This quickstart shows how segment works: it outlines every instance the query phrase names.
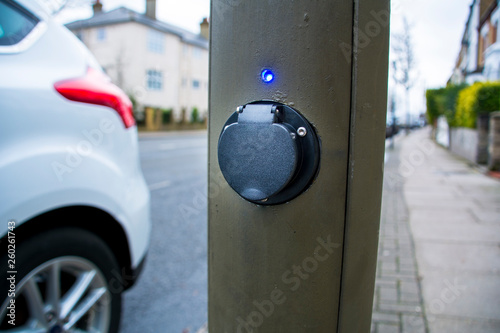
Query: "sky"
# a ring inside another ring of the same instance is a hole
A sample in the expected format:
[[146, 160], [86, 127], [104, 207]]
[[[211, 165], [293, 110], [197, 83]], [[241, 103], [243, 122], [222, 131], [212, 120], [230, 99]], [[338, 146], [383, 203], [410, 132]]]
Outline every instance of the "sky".
[[[416, 83], [411, 92], [410, 103], [410, 112], [415, 115], [425, 112], [425, 89], [445, 86], [451, 74], [459, 52], [461, 41], [472, 0], [392, 0], [391, 34], [402, 32], [403, 17], [407, 18], [411, 26], [411, 35], [415, 51], [416, 65], [415, 74], [417, 78]], [[199, 33], [199, 23], [210, 14], [210, 0], [157, 0], [157, 18], [195, 33]], [[92, 16], [92, 11], [90, 5], [94, 0], [70, 0], [71, 5], [60, 13], [57, 18], [60, 22], [65, 23]], [[145, 12], [145, 0], [101, 0], [105, 11], [124, 6], [139, 12]], [[392, 79], [389, 83], [389, 94], [395, 94], [397, 115], [402, 118], [405, 111], [404, 95], [402, 89], [395, 88]]]
[[[156, 11], [157, 9], [157, 19], [173, 24], [195, 33], [199, 33], [199, 24], [204, 17], [209, 17], [210, 11], [210, 0], [157, 0]], [[92, 16], [91, 4], [96, 0], [69, 0], [68, 8], [61, 12], [58, 19], [61, 23], [67, 23], [79, 19], [88, 18]], [[105, 12], [123, 6], [141, 13], [145, 13], [145, 0], [101, 0]]]
[[[403, 17], [407, 18], [411, 26], [411, 35], [414, 47], [416, 67], [415, 74], [417, 78], [415, 86], [412, 90], [410, 98], [411, 111], [414, 115], [425, 112], [425, 90], [431, 88], [437, 88], [445, 86], [452, 73], [461, 45], [461, 41], [471, 5], [473, 0], [392, 0], [391, 34], [402, 33]], [[395, 89], [392, 80], [389, 84], [389, 94], [396, 92], [396, 104], [397, 116], [402, 117], [405, 112], [404, 94], [402, 89]]]

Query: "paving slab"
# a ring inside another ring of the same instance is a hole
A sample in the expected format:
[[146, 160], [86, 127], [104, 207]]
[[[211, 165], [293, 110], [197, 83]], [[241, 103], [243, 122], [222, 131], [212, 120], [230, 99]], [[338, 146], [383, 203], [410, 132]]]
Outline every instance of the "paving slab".
[[[500, 182], [484, 175], [473, 165], [438, 146], [404, 183], [403, 191], [409, 214], [410, 229], [414, 242], [418, 273], [424, 305], [424, 317], [429, 332], [498, 332], [500, 315]], [[401, 143], [401, 160], [413, 151], [419, 142], [426, 139], [428, 132], [424, 130], [414, 133]]]
[[419, 265], [419, 271], [423, 273], [436, 270], [443, 271], [455, 271], [459, 273], [466, 272], [489, 273], [495, 273], [500, 272], [500, 247], [496, 244], [479, 244], [481, 243], [472, 244], [468, 242], [458, 241], [454, 242], [432, 241], [418, 241], [419, 245], [419, 251], [418, 255]]
[[379, 249], [373, 314], [371, 331], [375, 333], [406, 332], [425, 332], [426, 327], [423, 312], [423, 301], [419, 283], [414, 247], [408, 220], [409, 215], [403, 193], [403, 186], [405, 179], [399, 172], [400, 167], [398, 142], [403, 137], [398, 137], [396, 144], [396, 148], [387, 154], [385, 170], [382, 205], [381, 224], [379, 238]]
[[464, 219], [454, 216], [464, 214], [464, 212], [449, 211], [450, 219], [446, 221], [440, 221], [437, 219], [433, 219], [425, 220], [417, 224], [412, 225], [413, 236], [420, 241], [439, 241], [480, 243], [489, 244], [495, 246], [500, 242], [500, 225], [490, 225], [480, 224], [470, 218]]
[[378, 260], [372, 329], [372, 333], [398, 332], [402, 333], [417, 332], [500, 332], [500, 181], [486, 176], [474, 164], [454, 155], [429, 140], [430, 129], [422, 129], [397, 138], [395, 148], [387, 154], [385, 169]]
[[445, 272], [441, 271], [436, 273], [426, 273], [422, 280], [423, 291], [425, 303], [425, 311], [428, 321], [445, 316], [453, 316], [474, 321], [479, 321], [500, 320], [499, 314], [500, 304], [500, 288], [498, 288], [498, 282], [491, 275], [483, 274], [467, 274], [452, 272]]
[[430, 333], [441, 333], [445, 332], [462, 333], [482, 332], [483, 333], [496, 333], [500, 332], [500, 321], [495, 320], [493, 321], [489, 321], [483, 320], [479, 321], [475, 321], [471, 319], [466, 319], [459, 317], [441, 317], [431, 321], [430, 320], [428, 324]]

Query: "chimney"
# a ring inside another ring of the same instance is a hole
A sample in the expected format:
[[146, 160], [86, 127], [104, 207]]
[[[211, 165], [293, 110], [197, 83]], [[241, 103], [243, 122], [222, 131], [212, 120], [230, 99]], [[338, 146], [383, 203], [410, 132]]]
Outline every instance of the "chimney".
[[156, 0], [146, 0], [146, 16], [154, 20], [156, 20]]
[[201, 23], [200, 24], [200, 35], [206, 39], [208, 40], [209, 38], [210, 32], [209, 27], [209, 23], [207, 18], [205, 17]]
[[100, 0], [96, 0], [96, 2], [92, 5], [93, 9], [93, 15], [96, 16], [94, 15], [98, 14], [102, 12], [102, 8], [103, 6], [101, 2], [100, 4]]

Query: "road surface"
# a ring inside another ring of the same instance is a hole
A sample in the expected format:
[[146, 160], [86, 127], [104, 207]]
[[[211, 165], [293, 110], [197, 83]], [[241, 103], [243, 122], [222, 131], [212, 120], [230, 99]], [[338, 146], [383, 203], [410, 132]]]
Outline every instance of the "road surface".
[[156, 135], [142, 135], [139, 141], [142, 170], [151, 192], [152, 230], [150, 250], [143, 274], [134, 288], [124, 294], [121, 333], [196, 333], [207, 320], [207, 227], [206, 223], [207, 149], [207, 132], [177, 133], [163, 133]]

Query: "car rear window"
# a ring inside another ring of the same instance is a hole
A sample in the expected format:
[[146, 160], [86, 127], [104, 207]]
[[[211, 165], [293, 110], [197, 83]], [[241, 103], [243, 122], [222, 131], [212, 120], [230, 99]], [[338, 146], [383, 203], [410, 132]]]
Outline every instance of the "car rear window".
[[36, 17], [14, 2], [9, 0], [0, 0], [0, 46], [4, 46], [15, 45], [25, 38], [33, 29], [39, 21]]

